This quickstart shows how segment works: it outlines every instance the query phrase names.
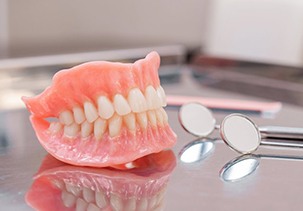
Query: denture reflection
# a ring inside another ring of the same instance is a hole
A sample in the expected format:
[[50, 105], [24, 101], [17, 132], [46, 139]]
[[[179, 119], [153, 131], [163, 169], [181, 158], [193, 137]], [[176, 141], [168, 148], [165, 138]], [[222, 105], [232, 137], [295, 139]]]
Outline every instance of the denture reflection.
[[117, 169], [109, 168], [99, 168], [79, 167], [68, 165], [57, 160], [49, 155], [46, 156], [37, 174], [31, 187], [26, 196], [27, 203], [33, 208], [37, 210], [120, 210], [131, 211], [156, 210], [163, 210], [164, 202], [164, 197], [169, 177], [176, 165], [176, 160], [172, 151], [168, 150], [159, 153], [151, 154], [127, 164], [116, 166]]

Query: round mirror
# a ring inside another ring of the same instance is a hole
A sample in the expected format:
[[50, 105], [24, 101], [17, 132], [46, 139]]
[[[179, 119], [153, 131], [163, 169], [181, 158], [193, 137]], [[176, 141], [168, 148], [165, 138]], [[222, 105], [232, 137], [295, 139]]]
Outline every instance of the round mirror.
[[229, 162], [222, 168], [220, 172], [220, 176], [224, 181], [231, 182], [236, 181], [242, 179], [247, 176], [254, 172], [257, 168], [259, 166], [260, 158], [254, 155], [243, 155], [240, 157], [236, 158]]
[[213, 116], [211, 111], [202, 105], [198, 103], [191, 103], [183, 105], [180, 109], [179, 114], [179, 120], [183, 128], [190, 133], [196, 136], [202, 137], [206, 137], [207, 136], [214, 130], [216, 121]]
[[261, 136], [259, 131], [256, 125], [247, 117], [243, 115], [239, 114], [231, 114], [224, 119], [221, 125], [221, 131], [220, 129], [221, 136], [225, 143], [233, 149], [238, 152], [244, 154], [250, 153], [256, 150], [260, 144], [261, 140]]
[[179, 156], [180, 161], [184, 163], [194, 163], [200, 161], [204, 159], [210, 154], [214, 147], [213, 141], [215, 141], [211, 139], [200, 139], [190, 143], [183, 147], [184, 148], [180, 151]]

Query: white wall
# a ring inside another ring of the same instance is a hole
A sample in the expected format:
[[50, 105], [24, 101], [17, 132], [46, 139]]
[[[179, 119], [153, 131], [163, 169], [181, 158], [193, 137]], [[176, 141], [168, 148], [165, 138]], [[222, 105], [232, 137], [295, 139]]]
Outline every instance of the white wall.
[[16, 56], [50, 54], [61, 52], [69, 52], [115, 48], [122, 48], [148, 46], [166, 44], [183, 44], [190, 47], [200, 46], [204, 37], [204, 33], [206, 0], [184, 0], [180, 1], [172, 0], [129, 0], [125, 1], [121, 0], [92, 0], [88, 1], [78, 0], [28, 0], [24, 1], [16, 0], [8, 0], [9, 14], [8, 13], [9, 22], [9, 40], [10, 56]]

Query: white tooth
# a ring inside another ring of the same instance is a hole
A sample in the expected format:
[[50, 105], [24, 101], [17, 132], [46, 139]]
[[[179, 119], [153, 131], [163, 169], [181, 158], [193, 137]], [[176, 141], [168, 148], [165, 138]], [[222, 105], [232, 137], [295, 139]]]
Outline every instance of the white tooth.
[[59, 120], [61, 123], [65, 125], [69, 125], [73, 123], [74, 122], [73, 117], [73, 115], [71, 111], [67, 110], [62, 112], [61, 112], [59, 116]]
[[53, 134], [55, 134], [61, 131], [62, 127], [62, 124], [59, 122], [51, 122], [49, 127], [49, 131]]
[[82, 123], [81, 126], [81, 136], [84, 138], [88, 137], [92, 132], [93, 130], [93, 124], [86, 121]]
[[148, 86], [145, 91], [145, 96], [147, 104], [147, 106], [149, 110], [160, 108], [162, 106], [162, 102], [160, 97], [158, 96], [156, 91], [152, 86]]
[[80, 198], [78, 198], [76, 204], [76, 211], [86, 211], [88, 206], [88, 203], [82, 199]]
[[99, 140], [101, 138], [105, 131], [107, 127], [107, 121], [103, 119], [99, 118], [94, 122], [94, 134], [96, 139]]
[[84, 187], [83, 190], [83, 197], [86, 202], [91, 203], [89, 202], [94, 202], [94, 197], [95, 199], [94, 192], [94, 191], [88, 188]]
[[168, 116], [166, 112], [163, 108], [160, 108], [160, 112], [162, 113], [163, 121], [164, 124], [168, 123]]
[[116, 114], [110, 119], [109, 120], [109, 133], [111, 137], [113, 137], [117, 135], [119, 135], [121, 129], [122, 121], [122, 117]]
[[157, 89], [157, 94], [160, 98], [162, 103], [162, 106], [165, 107], [167, 105], [165, 92], [162, 86], [159, 86]]
[[80, 107], [77, 107], [73, 108], [74, 119], [76, 123], [80, 124], [84, 122], [85, 120], [85, 115], [83, 109]]
[[137, 114], [137, 118], [138, 122], [142, 128], [146, 128], [147, 126], [148, 121], [147, 118], [146, 112], [142, 112]]
[[98, 118], [98, 113], [96, 107], [90, 102], [85, 102], [84, 105], [84, 112], [88, 122], [92, 123], [94, 121]]
[[131, 109], [126, 99], [120, 94], [116, 94], [114, 97], [114, 106], [117, 113], [122, 116], [123, 115], [125, 115], [131, 112]]
[[128, 102], [133, 112], [137, 113], [142, 112], [147, 110], [147, 106], [146, 101], [144, 96], [140, 90], [139, 88], [134, 88], [130, 90], [128, 97]]
[[163, 125], [164, 118], [162, 113], [160, 109], [156, 109], [158, 110], [155, 110], [155, 112], [158, 124]]
[[146, 211], [148, 206], [148, 202], [147, 198], [141, 198], [137, 203], [137, 210], [140, 211]]
[[65, 187], [65, 185], [63, 181], [59, 180], [53, 180], [53, 184], [58, 188], [61, 190]]
[[90, 203], [87, 208], [87, 211], [101, 211], [101, 209], [94, 204]]
[[108, 98], [104, 96], [100, 96], [97, 100], [98, 108], [98, 113], [101, 118], [105, 119], [109, 119], [114, 113], [114, 108], [111, 102]]
[[156, 207], [157, 203], [157, 195], [152, 196], [149, 200], [149, 209], [154, 208]]
[[81, 189], [79, 187], [72, 185], [68, 183], [64, 186], [66, 186], [66, 190], [70, 193], [71, 193], [76, 196], [79, 197], [81, 194]]
[[111, 208], [112, 206], [113, 210], [118, 210], [116, 211], [120, 210], [123, 210], [123, 203], [122, 199], [118, 196], [114, 194], [111, 194], [110, 200]]
[[126, 211], [132, 211], [136, 210], [136, 198], [132, 197], [133, 198], [128, 198], [130, 199], [126, 200], [126, 203], [124, 209]]
[[79, 131], [80, 131], [80, 126], [76, 123], [72, 123], [74, 124], [64, 126], [64, 134], [69, 137], [73, 137], [76, 136]]
[[76, 202], [76, 198], [73, 194], [69, 193], [64, 190], [63, 190], [61, 194], [61, 198], [63, 202], [64, 206], [70, 208], [74, 206]]
[[133, 113], [129, 113], [129, 114], [123, 117], [123, 119], [126, 125], [129, 130], [134, 131], [136, 130], [136, 125], [135, 114]]
[[108, 204], [108, 200], [105, 194], [103, 193], [105, 192], [100, 191], [102, 192], [96, 192], [95, 196], [95, 200], [98, 207], [103, 208], [107, 206]]
[[152, 126], [156, 126], [157, 125], [157, 121], [155, 111], [153, 110], [149, 110], [151, 111], [147, 111], [148, 118]]

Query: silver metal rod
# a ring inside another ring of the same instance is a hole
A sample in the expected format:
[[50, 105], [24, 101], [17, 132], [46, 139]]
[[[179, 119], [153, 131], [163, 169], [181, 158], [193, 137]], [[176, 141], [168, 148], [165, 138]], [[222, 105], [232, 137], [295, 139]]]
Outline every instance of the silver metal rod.
[[303, 142], [303, 128], [286, 127], [274, 126], [263, 126], [258, 128], [262, 136], [262, 138], [269, 138], [288, 139], [293, 139], [300, 140], [299, 143], [302, 142]]

